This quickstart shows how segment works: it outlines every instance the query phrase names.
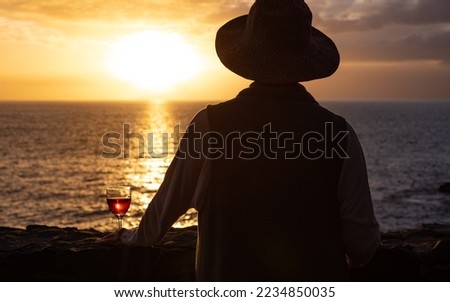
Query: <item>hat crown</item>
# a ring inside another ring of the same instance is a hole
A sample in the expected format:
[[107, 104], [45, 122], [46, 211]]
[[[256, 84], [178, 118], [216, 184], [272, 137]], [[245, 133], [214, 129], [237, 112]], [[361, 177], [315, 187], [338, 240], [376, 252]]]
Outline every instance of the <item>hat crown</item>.
[[291, 49], [296, 52], [299, 48], [308, 46], [311, 38], [312, 18], [312, 14], [309, 8], [303, 0], [257, 0], [250, 10], [247, 22], [245, 35], [253, 40], [258, 42], [260, 47], [275, 55], [278, 49], [282, 51], [284, 55]]

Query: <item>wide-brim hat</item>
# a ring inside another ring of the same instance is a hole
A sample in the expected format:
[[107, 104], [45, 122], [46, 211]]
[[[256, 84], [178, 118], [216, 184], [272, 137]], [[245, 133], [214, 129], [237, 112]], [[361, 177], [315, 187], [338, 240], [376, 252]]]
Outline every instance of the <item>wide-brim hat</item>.
[[330, 38], [320, 31], [312, 26], [312, 14], [306, 3], [302, 0], [257, 0], [250, 9], [249, 14], [235, 18], [228, 22], [219, 29], [216, 36], [216, 51], [221, 62], [229, 69], [235, 73], [247, 79], [271, 83], [287, 83], [307, 81], [327, 77], [333, 74], [339, 66], [340, 57], [336, 46]]

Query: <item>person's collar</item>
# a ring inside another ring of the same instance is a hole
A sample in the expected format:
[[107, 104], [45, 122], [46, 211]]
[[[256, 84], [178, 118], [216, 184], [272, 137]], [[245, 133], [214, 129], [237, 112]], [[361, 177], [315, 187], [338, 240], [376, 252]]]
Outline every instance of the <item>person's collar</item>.
[[270, 97], [276, 98], [280, 100], [287, 99], [296, 99], [304, 101], [309, 101], [316, 102], [313, 96], [308, 92], [304, 86], [299, 83], [285, 83], [281, 84], [257, 82], [253, 82], [249, 87], [241, 91], [237, 96], [249, 96]]

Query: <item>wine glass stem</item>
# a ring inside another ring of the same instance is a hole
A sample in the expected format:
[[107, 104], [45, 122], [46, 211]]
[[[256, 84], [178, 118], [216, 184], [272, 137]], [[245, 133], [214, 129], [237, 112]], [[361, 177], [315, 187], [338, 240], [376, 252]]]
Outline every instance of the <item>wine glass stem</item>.
[[122, 228], [122, 218], [118, 218], [118, 225], [120, 231]]

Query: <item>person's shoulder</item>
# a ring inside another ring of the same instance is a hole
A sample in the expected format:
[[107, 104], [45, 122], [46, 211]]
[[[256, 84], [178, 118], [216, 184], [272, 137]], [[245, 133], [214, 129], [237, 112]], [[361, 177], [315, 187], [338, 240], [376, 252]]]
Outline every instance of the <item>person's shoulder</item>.
[[318, 103], [317, 102], [318, 107], [319, 107], [323, 114], [333, 117], [338, 118], [345, 119], [344, 117], [325, 107], [322, 104]]
[[232, 116], [241, 109], [240, 103], [237, 98], [230, 99], [225, 101], [219, 102], [215, 104], [211, 104], [206, 107], [206, 111], [207, 111], [209, 117], [214, 116]]
[[242, 93], [250, 88], [245, 88], [238, 92], [236, 96], [232, 98], [219, 101], [218, 102], [213, 104], [209, 104], [206, 109], [209, 110], [219, 110], [233, 107], [239, 104], [238, 100], [241, 98], [242, 98]]
[[343, 128], [347, 128], [348, 122], [344, 117], [334, 112], [318, 103], [317, 104], [319, 112], [320, 110], [321, 115], [325, 117], [325, 120], [329, 121], [338, 122]]
[[188, 129], [191, 129], [191, 131], [207, 132], [209, 128], [209, 121], [207, 107], [205, 107], [196, 113], [189, 125]]
[[207, 118], [207, 107], [206, 107], [204, 108], [203, 108], [195, 114], [192, 120], [192, 122], [200, 121], [206, 118]]
[[206, 107], [206, 111], [207, 110], [214, 109], [212, 110], [226, 108], [232, 106], [236, 104], [236, 98], [232, 98], [227, 100], [218, 102], [218, 103], [210, 104]]

